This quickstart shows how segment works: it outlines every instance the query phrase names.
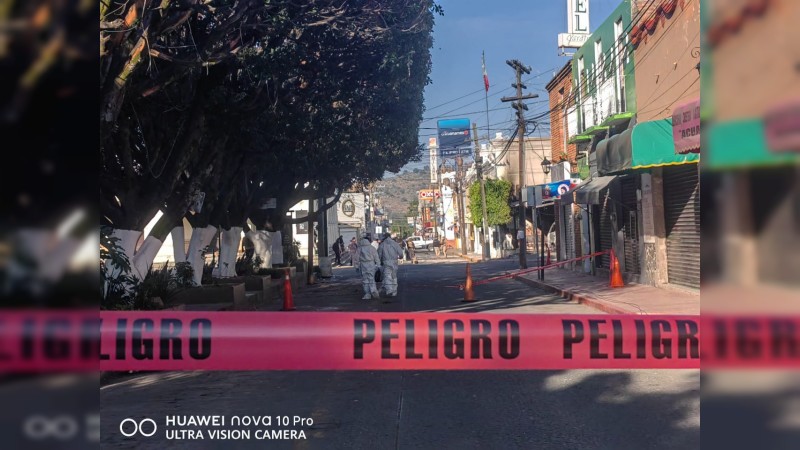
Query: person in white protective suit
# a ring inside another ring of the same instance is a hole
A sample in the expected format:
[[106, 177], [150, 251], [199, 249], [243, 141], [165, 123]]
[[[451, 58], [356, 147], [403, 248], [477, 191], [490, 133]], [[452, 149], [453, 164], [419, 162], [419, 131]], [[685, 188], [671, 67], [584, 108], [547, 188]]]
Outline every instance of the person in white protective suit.
[[380, 259], [377, 250], [371, 244], [371, 239], [367, 236], [362, 239], [359, 245], [358, 257], [359, 261], [359, 266], [362, 278], [362, 283], [364, 291], [364, 295], [363, 300], [369, 300], [373, 298], [379, 298], [379, 293], [375, 281], [375, 273], [380, 263]]
[[399, 244], [387, 233], [381, 243], [378, 251], [383, 267], [383, 280], [382, 287], [386, 295], [394, 298], [397, 294], [398, 283], [397, 279], [398, 261], [403, 255], [403, 251]]

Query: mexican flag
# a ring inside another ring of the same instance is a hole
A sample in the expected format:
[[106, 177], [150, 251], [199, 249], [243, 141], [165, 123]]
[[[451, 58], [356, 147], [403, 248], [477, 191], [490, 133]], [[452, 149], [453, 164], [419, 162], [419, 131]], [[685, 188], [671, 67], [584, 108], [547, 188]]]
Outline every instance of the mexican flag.
[[483, 52], [482, 55], [482, 63], [483, 77], [485, 89], [486, 92], [488, 92], [490, 84], [489, 83], [488, 75], [486, 70], [485, 61], [485, 52]]

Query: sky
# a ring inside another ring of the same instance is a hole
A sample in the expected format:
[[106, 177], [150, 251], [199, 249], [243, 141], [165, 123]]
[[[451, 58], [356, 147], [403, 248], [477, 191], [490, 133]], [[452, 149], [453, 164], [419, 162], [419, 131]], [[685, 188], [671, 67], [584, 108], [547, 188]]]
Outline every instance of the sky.
[[[538, 98], [527, 101], [529, 108], [525, 116], [532, 116], [548, 110], [548, 98], [545, 86], [570, 58], [558, 55], [557, 34], [566, 32], [567, 0], [439, 0], [444, 9], [444, 16], [437, 16], [433, 36], [431, 83], [425, 90], [425, 112], [420, 127], [419, 142], [427, 146], [428, 138], [436, 136], [437, 119], [468, 118], [478, 125], [480, 135], [485, 139], [487, 122], [480, 54], [485, 50], [487, 71], [490, 83], [489, 94], [489, 122], [491, 135], [501, 131], [508, 137], [513, 130], [515, 114], [509, 103], [502, 103], [499, 98], [513, 95], [514, 72], [504, 61], [516, 58], [531, 68], [531, 75], [523, 75], [528, 93], [539, 94]], [[621, 0], [589, 0], [590, 27], [592, 31], [620, 4]], [[410, 163], [403, 168], [408, 170], [429, 164], [426, 156], [422, 161]], [[542, 131], [542, 137], [549, 136], [549, 128]]]

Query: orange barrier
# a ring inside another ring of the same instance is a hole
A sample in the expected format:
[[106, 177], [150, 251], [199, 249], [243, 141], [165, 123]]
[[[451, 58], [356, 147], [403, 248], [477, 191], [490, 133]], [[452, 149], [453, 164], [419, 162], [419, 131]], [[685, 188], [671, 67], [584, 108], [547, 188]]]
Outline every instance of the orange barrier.
[[475, 301], [472, 278], [471, 275], [471, 268], [470, 263], [467, 263], [466, 268], [466, 278], [464, 292], [464, 297], [463, 302], [471, 302]]
[[620, 269], [619, 262], [613, 249], [610, 252], [610, 282], [609, 286], [612, 288], [624, 287], [624, 281], [623, 281]]
[[283, 304], [282, 311], [292, 311], [296, 310], [295, 306], [294, 306], [292, 289], [290, 275], [290, 271], [287, 267], [284, 279], [284, 287]]

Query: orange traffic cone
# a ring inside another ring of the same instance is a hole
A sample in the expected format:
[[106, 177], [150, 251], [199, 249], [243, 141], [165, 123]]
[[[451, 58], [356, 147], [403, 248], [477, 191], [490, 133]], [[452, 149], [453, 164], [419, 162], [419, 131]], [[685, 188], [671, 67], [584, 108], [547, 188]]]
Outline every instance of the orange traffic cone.
[[470, 263], [467, 263], [466, 270], [466, 278], [464, 292], [464, 297], [463, 302], [470, 302], [475, 301], [473, 288], [472, 284], [471, 269]]
[[610, 288], [624, 287], [624, 282], [621, 273], [618, 260], [613, 249], [612, 248], [610, 255]]
[[290, 275], [290, 271], [287, 267], [284, 280], [284, 299], [283, 304], [282, 311], [292, 311], [296, 310], [293, 302], [293, 298], [291, 282]]

